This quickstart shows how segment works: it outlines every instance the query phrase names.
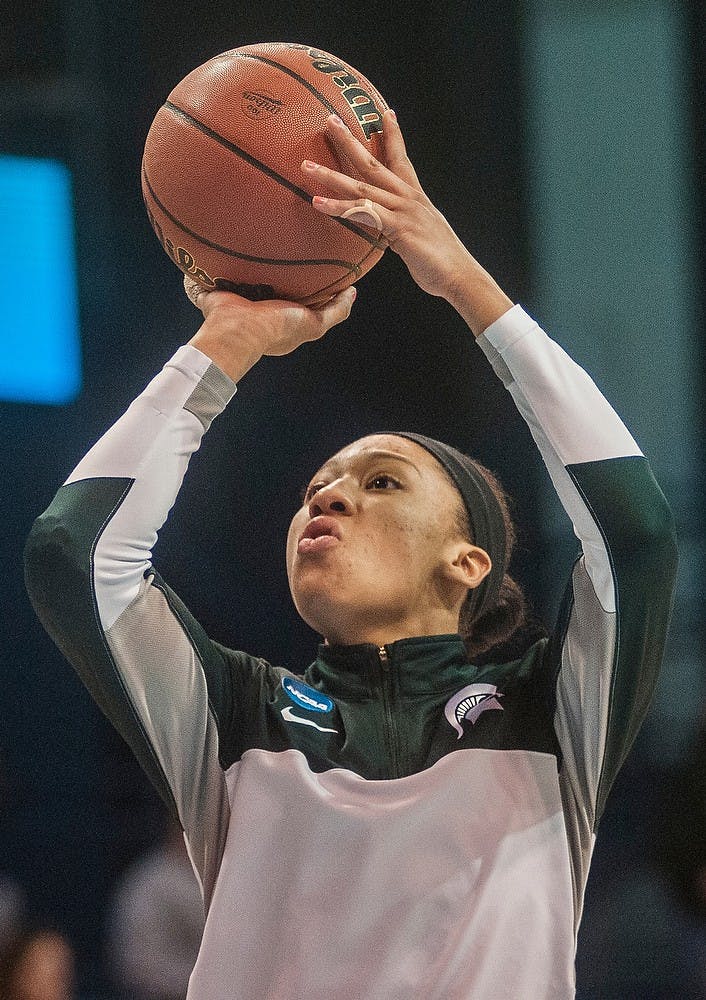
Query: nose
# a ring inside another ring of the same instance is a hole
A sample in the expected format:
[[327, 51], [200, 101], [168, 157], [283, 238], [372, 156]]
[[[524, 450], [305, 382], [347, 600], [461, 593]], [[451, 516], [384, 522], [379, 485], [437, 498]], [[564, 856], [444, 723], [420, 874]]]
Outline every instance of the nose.
[[310, 518], [333, 511], [339, 513], [351, 513], [353, 509], [353, 504], [342, 485], [340, 479], [322, 487], [314, 493], [308, 507]]

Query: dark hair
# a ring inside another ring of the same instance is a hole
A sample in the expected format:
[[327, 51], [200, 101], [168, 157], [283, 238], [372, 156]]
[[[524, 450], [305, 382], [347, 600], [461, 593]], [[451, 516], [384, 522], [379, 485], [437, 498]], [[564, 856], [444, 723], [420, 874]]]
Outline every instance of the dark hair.
[[[522, 654], [534, 642], [547, 633], [533, 616], [523, 589], [507, 571], [502, 580], [497, 601], [477, 618], [473, 618], [471, 592], [460, 609], [458, 632], [463, 637], [469, 659], [476, 663], [514, 659]], [[499, 480], [493, 473], [476, 460], [464, 455], [464, 459], [472, 464], [479, 474], [485, 479], [496, 499], [502, 514], [505, 528], [505, 565], [509, 567], [517, 536], [516, 528], [510, 510], [510, 500]], [[460, 494], [454, 526], [457, 531], [469, 541], [473, 542], [468, 515]], [[455, 485], [443, 465], [444, 474], [451, 485]]]

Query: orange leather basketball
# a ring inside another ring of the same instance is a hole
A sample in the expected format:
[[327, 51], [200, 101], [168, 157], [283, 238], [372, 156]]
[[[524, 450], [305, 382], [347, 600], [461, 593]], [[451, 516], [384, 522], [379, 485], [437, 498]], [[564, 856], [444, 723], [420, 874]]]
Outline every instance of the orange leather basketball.
[[180, 269], [208, 288], [229, 289], [252, 299], [281, 298], [312, 304], [323, 302], [361, 277], [380, 260], [386, 245], [377, 232], [360, 223], [321, 214], [311, 206], [312, 195], [330, 193], [300, 167], [305, 158], [357, 176], [350, 164], [340, 164], [325, 135], [327, 117], [335, 112], [376, 158], [382, 159], [382, 116], [388, 105], [364, 75], [331, 54], [303, 44], [274, 42], [240, 47], [217, 56], [189, 73], [173, 90], [156, 115], [146, 138], [142, 167], [142, 191], [151, 223], [165, 251]]

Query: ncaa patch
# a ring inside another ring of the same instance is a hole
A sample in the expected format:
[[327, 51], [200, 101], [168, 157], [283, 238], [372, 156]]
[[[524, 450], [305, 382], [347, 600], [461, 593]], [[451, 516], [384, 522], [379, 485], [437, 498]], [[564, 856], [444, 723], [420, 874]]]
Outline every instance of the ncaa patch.
[[332, 711], [334, 707], [334, 703], [332, 699], [295, 678], [287, 677], [282, 679], [282, 688], [294, 704], [309, 711], [324, 713]]
[[458, 740], [463, 736], [462, 722], [468, 720], [474, 725], [481, 713], [491, 709], [503, 710], [503, 706], [497, 700], [503, 696], [494, 685], [482, 683], [475, 683], [465, 687], [452, 696], [446, 704], [444, 711], [445, 716], [450, 725], [458, 732]]

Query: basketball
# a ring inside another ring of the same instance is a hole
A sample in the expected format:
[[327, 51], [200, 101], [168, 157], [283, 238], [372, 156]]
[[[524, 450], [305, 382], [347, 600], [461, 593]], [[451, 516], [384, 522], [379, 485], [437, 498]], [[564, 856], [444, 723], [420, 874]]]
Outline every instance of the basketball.
[[305, 158], [358, 177], [348, 162], [341, 164], [326, 136], [326, 117], [336, 113], [376, 159], [382, 159], [382, 116], [388, 105], [369, 81], [359, 72], [335, 56], [304, 44], [274, 42], [244, 46], [218, 55], [189, 73], [172, 91], [156, 115], [145, 140], [141, 176], [143, 196], [152, 227], [166, 253], [181, 270], [209, 289], [230, 290], [254, 300], [280, 297], [312, 306], [325, 301], [367, 273], [380, 259], [387, 244], [376, 230], [351, 220], [322, 215], [311, 207], [312, 195], [330, 193], [300, 168]]

